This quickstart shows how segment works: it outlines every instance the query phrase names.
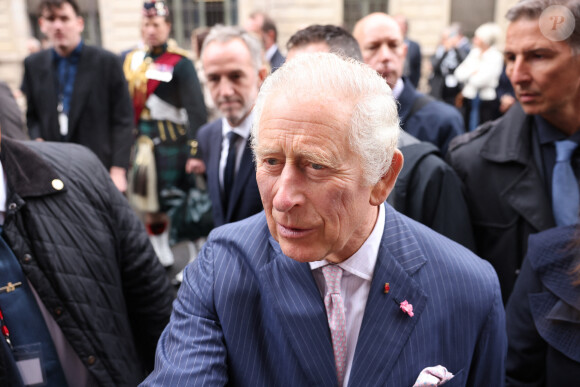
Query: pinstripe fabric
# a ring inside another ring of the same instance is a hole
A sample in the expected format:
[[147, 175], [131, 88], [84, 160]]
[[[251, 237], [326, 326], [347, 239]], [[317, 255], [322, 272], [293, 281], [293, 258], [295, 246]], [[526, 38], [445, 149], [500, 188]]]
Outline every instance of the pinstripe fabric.
[[[148, 386], [198, 385], [273, 386], [337, 386], [331, 339], [322, 298], [307, 264], [297, 262], [283, 255], [278, 244], [269, 236], [265, 216], [261, 214], [214, 230], [198, 259], [186, 269], [170, 323], [158, 343], [155, 372], [142, 384]], [[506, 345], [504, 315], [497, 278], [491, 266], [459, 245], [396, 212], [387, 204], [385, 228], [350, 376], [349, 386], [411, 386], [423, 368], [440, 364], [456, 375], [447, 386], [502, 386]], [[405, 300], [413, 304], [415, 316], [411, 317], [401, 311], [395, 300]], [[384, 294], [384, 282], [390, 282], [390, 293]]]

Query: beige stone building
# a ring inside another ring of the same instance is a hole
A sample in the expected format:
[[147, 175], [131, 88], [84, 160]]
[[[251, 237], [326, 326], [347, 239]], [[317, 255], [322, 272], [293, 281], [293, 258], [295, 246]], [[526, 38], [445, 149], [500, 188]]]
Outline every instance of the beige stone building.
[[[266, 11], [277, 21], [279, 32], [279, 44], [282, 48], [290, 35], [300, 28], [314, 23], [343, 25], [350, 30], [355, 21], [369, 12], [380, 11], [407, 16], [410, 22], [409, 37], [421, 43], [423, 56], [427, 58], [433, 53], [438, 41], [441, 30], [451, 22], [460, 21], [468, 35], [479, 25], [488, 21], [495, 21], [505, 27], [503, 15], [516, 0], [167, 0], [174, 14], [174, 37], [182, 47], [189, 48], [189, 36], [194, 27], [218, 23], [235, 24], [244, 20], [251, 11], [258, 9]], [[85, 19], [85, 40], [90, 44], [97, 44], [116, 53], [135, 46], [139, 40], [140, 8], [143, 0], [78, 0]], [[28, 55], [27, 42], [30, 37], [39, 35], [36, 10], [40, 0], [0, 0], [0, 80], [6, 81], [13, 87], [18, 87], [22, 77], [22, 61]], [[428, 72], [428, 61], [424, 60], [424, 75]]]

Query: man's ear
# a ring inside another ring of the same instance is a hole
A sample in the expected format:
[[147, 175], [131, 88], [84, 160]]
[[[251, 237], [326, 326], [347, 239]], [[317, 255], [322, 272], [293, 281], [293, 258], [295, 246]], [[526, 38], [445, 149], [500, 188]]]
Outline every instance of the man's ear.
[[39, 28], [42, 33], [46, 35], [45, 30], [44, 19], [43, 17], [39, 17], [38, 20]]
[[85, 26], [85, 22], [83, 17], [79, 16], [77, 16], [77, 20], [79, 28], [81, 33], [84, 31]]
[[389, 169], [373, 187], [371, 191], [370, 204], [374, 206], [378, 206], [385, 201], [393, 189], [398, 176], [403, 166], [404, 161], [402, 153], [397, 149], [395, 149]]
[[269, 74], [269, 69], [264, 65], [258, 70], [259, 86], [260, 88], [262, 84], [266, 78]]

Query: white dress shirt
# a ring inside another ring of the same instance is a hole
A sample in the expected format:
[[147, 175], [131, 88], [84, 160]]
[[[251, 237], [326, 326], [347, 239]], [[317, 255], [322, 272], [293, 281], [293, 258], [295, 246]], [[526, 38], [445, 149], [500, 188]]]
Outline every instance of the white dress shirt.
[[222, 118], [222, 137], [221, 152], [219, 168], [219, 176], [220, 188], [223, 192], [224, 182], [224, 173], [226, 165], [229, 148], [229, 141], [227, 135], [230, 131], [233, 131], [240, 136], [236, 142], [236, 160], [234, 174], [237, 174], [237, 172], [241, 163], [242, 156], [248, 140], [250, 136], [252, 121], [252, 114], [251, 112], [240, 125], [236, 127], [232, 127], [228, 122], [226, 118]]
[[[346, 368], [343, 385], [347, 387], [357, 342], [370, 289], [379, 249], [384, 230], [385, 214], [385, 207], [382, 203], [379, 207], [379, 214], [372, 232], [357, 252], [338, 265], [344, 270], [341, 282], [341, 294], [345, 307], [347, 346]], [[323, 260], [310, 263], [313, 275], [322, 297], [326, 294], [326, 283], [321, 268], [330, 262]]]
[[278, 49], [278, 48], [277, 44], [273, 44], [265, 53], [264, 55], [266, 60], [269, 62], [270, 62], [275, 53]]
[[404, 88], [404, 83], [402, 79], [400, 78], [399, 78], [396, 83], [392, 90], [392, 93], [394, 98], [397, 99], [399, 98]]

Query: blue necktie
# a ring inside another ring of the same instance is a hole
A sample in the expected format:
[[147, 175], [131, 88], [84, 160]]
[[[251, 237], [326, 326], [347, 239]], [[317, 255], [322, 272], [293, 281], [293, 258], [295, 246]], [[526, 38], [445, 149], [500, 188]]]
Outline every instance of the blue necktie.
[[580, 197], [578, 182], [574, 174], [571, 164], [571, 157], [578, 144], [569, 140], [555, 141], [556, 151], [556, 162], [553, 170], [552, 187], [552, 202], [554, 217], [557, 225], [560, 226], [576, 224], [578, 221]]
[[232, 189], [233, 185], [235, 171], [236, 155], [236, 141], [240, 136], [232, 130], [227, 135], [229, 143], [229, 147], [228, 152], [224, 174], [224, 185], [223, 189], [224, 195], [224, 212], [227, 212], [227, 208], [229, 200], [230, 193]]

